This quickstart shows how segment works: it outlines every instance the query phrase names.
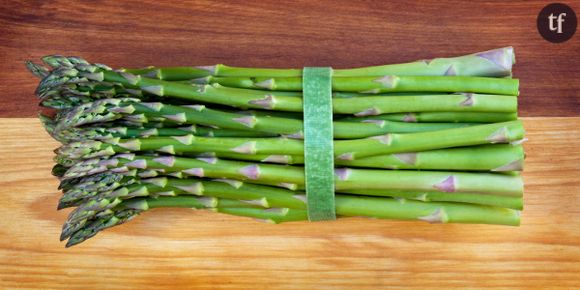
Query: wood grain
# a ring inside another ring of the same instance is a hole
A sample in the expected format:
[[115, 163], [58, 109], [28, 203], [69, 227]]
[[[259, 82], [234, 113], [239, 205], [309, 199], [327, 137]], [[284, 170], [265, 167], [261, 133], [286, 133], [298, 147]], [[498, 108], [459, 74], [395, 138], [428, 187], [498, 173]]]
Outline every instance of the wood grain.
[[[440, 56], [458, 55], [510, 45], [515, 47], [518, 61], [514, 75], [521, 79], [520, 112], [522, 116], [580, 116], [580, 32], [563, 44], [553, 44], [542, 39], [536, 29], [536, 17], [547, 1], [461, 1], [439, 0], [417, 1], [288, 1], [283, 4], [276, 0], [215, 2], [209, 1], [15, 1], [3, 0], [0, 5], [0, 89], [0, 117], [29, 117], [37, 114], [33, 94], [37, 81], [26, 72], [22, 63], [26, 59], [36, 59], [47, 54], [79, 55], [96, 62], [103, 62], [115, 67], [125, 66], [206, 64], [225, 63], [230, 65], [276, 67], [331, 66], [340, 68], [410, 61]], [[566, 1], [579, 15], [580, 1]]]
[[159, 209], [146, 213], [127, 224], [108, 230], [79, 246], [67, 249], [58, 240], [61, 225], [68, 212], [55, 210], [59, 194], [56, 190], [57, 181], [50, 176], [52, 149], [58, 145], [43, 132], [36, 119], [0, 119], [0, 258], [0, 288], [16, 288], [61, 289], [65, 288], [120, 289], [186, 288], [201, 289], [370, 289], [409, 287], [415, 289], [483, 288], [492, 287], [503, 289], [555, 288], [566, 289], [580, 288], [580, 150], [576, 143], [580, 132], [580, 118], [525, 118], [528, 133], [526, 169], [524, 176], [526, 184], [525, 203], [521, 227], [474, 225], [433, 225], [417, 222], [402, 222], [354, 218], [322, 223], [301, 222], [276, 225], [264, 224], [248, 219], [201, 211]]

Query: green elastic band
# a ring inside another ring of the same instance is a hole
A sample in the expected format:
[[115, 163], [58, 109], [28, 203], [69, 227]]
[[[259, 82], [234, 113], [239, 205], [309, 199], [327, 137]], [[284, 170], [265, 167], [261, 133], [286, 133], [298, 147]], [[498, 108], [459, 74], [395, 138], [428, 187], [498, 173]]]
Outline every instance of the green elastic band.
[[332, 68], [326, 67], [304, 67], [303, 72], [303, 95], [304, 129], [305, 186], [306, 188], [308, 217], [310, 221], [332, 220], [336, 219], [334, 191], [334, 169], [332, 107]]

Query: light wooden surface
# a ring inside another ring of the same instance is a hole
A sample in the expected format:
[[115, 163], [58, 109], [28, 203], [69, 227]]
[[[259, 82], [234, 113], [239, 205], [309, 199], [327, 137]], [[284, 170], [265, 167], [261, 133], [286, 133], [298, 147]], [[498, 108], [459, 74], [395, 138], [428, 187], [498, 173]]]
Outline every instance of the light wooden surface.
[[249, 219], [183, 209], [151, 211], [124, 225], [106, 231], [81, 245], [66, 250], [58, 240], [61, 225], [68, 211], [57, 212], [55, 208], [59, 194], [56, 190], [57, 182], [50, 174], [52, 150], [58, 145], [45, 134], [36, 119], [0, 119], [0, 289], [17, 287], [51, 289], [74, 288], [109, 289], [113, 288], [272, 289], [378, 289], [397, 286], [417, 289], [461, 287], [472, 289], [481, 287], [516, 288], [580, 288], [580, 150], [578, 144], [580, 133], [580, 118], [526, 118], [525, 123], [528, 133], [525, 179], [526, 184], [525, 203], [521, 227], [477, 225], [434, 225], [418, 222], [401, 222], [354, 218], [322, 223], [303, 222], [274, 225], [259, 223]]

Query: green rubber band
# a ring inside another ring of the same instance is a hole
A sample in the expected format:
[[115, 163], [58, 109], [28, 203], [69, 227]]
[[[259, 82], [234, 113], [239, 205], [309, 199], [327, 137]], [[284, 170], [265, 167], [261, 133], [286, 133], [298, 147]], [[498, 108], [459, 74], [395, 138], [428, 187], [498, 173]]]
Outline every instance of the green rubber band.
[[311, 221], [336, 220], [334, 188], [334, 174], [332, 106], [332, 68], [326, 67], [304, 67], [303, 72], [303, 98], [304, 132], [305, 185], [307, 196], [307, 207], [308, 219]]

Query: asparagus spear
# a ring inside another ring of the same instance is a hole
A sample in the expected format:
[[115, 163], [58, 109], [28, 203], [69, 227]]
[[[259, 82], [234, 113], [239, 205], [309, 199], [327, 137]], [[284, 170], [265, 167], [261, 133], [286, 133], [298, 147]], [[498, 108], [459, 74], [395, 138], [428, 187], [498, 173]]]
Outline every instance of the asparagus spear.
[[[511, 209], [458, 203], [434, 202], [424, 202], [409, 200], [402, 201], [388, 198], [368, 197], [358, 197], [343, 195], [336, 195], [336, 202], [337, 214], [344, 216], [360, 216], [389, 219], [412, 220], [421, 220], [433, 223], [479, 223], [509, 225], [519, 225], [520, 217], [519, 211]], [[67, 243], [67, 247], [75, 245], [93, 236], [100, 231], [106, 228], [123, 223], [143, 211], [154, 208], [171, 207], [195, 207], [198, 202], [197, 197], [180, 196], [178, 197], [143, 198], [129, 200], [112, 209], [112, 214], [100, 216], [86, 222], [87, 226], [81, 228], [74, 232]], [[230, 214], [246, 216], [262, 219], [275, 223], [298, 220], [306, 220], [306, 212], [302, 210], [288, 209], [264, 209], [251, 208], [215, 208], [216, 211]], [[117, 217], [110, 221], [111, 216]]]
[[400, 113], [384, 114], [372, 116], [350, 116], [338, 119], [341, 121], [366, 122], [377, 122], [383, 120], [387, 121], [410, 122], [448, 122], [471, 123], [486, 123], [503, 122], [517, 120], [517, 113], [482, 112], [417, 112], [415, 113]]
[[[119, 199], [117, 203], [111, 204], [99, 210], [99, 207], [94, 205], [106, 200], [98, 200], [100, 201], [91, 200], [71, 212], [63, 226], [60, 238], [61, 242], [69, 237], [73, 240], [77, 240], [77, 238], [73, 238], [74, 234], [80, 230], [82, 231], [85, 226], [88, 222], [90, 229], [92, 220], [96, 217], [100, 220], [100, 216], [110, 217], [110, 210], [115, 212], [114, 208], [121, 204]], [[186, 203], [174, 203], [178, 200], [183, 199], [183, 197], [175, 197], [175, 200], [171, 201], [163, 198], [158, 198], [151, 203], [159, 206], [170, 205], [173, 207], [184, 207], [200, 209], [205, 208], [234, 207], [238, 208], [245, 207], [253, 207], [255, 206], [236, 200], [223, 199], [208, 197], [191, 197], [186, 199]], [[123, 206], [128, 209], [143, 210], [143, 204], [138, 202], [138, 200], [128, 200]], [[134, 215], [138, 213], [133, 211], [132, 214]]]
[[[388, 92], [414, 92], [418, 91], [439, 92], [468, 92], [507, 95], [518, 95], [518, 80], [514, 79], [504, 78], [468, 77], [464, 76], [409, 76], [383, 75], [384, 76], [340, 77], [333, 77], [332, 86], [333, 91], [349, 92], [372, 93], [374, 94]], [[210, 76], [194, 80], [195, 84], [219, 84], [223, 86], [237, 88], [257, 89], [291, 91], [302, 91], [302, 78], [298, 77], [275, 78], [269, 77], [213, 77]], [[168, 83], [158, 82], [159, 85], [167, 86]]]
[[[438, 58], [407, 63], [349, 69], [334, 69], [334, 76], [341, 77], [397, 75], [430, 75], [434, 76], [441, 75], [480, 76], [498, 77], [511, 76], [511, 67], [516, 62], [512, 47], [506, 47], [467, 55], [449, 58]], [[208, 76], [243, 77], [299, 77], [302, 73], [302, 69], [268, 69], [232, 67], [219, 64], [212, 66], [172, 67], [149, 67], [142, 69], [124, 69], [128, 72], [165, 80], [185, 80]]]

